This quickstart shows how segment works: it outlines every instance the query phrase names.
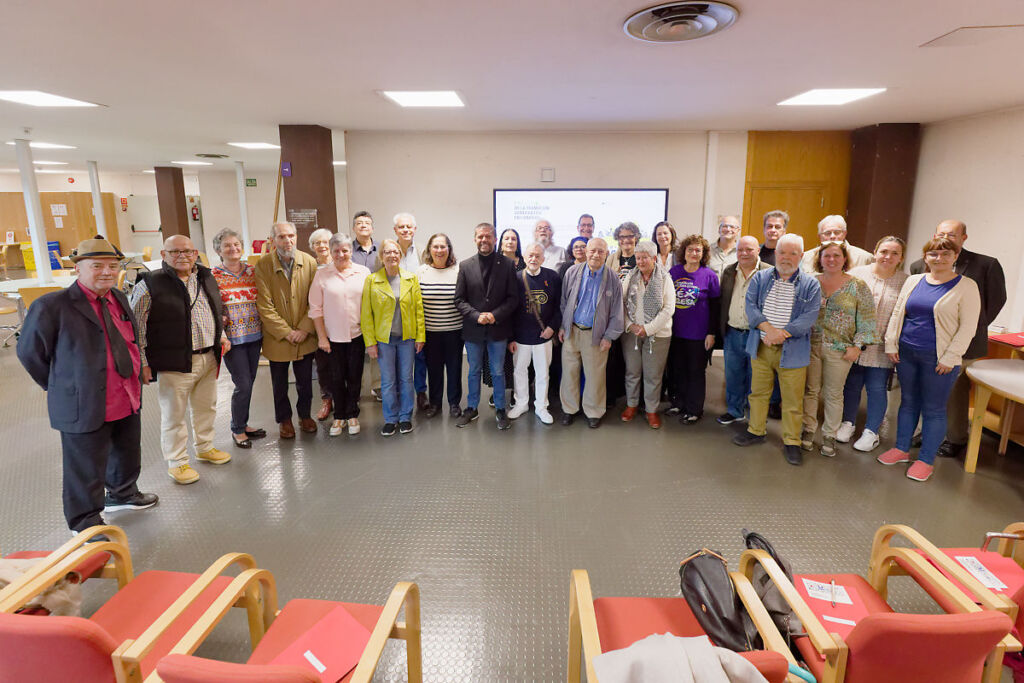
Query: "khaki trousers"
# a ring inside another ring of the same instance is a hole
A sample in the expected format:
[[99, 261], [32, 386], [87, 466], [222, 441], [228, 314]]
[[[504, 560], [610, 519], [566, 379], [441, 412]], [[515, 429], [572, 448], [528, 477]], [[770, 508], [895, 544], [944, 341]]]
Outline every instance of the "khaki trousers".
[[671, 337], [645, 337], [641, 339], [627, 331], [620, 337], [625, 366], [625, 386], [627, 407], [639, 407], [642, 383], [644, 410], [649, 413], [656, 412], [660, 403], [663, 377], [671, 343]]
[[581, 330], [574, 325], [570, 325], [562, 349], [562, 375], [560, 387], [560, 397], [563, 413], [576, 414], [580, 409], [580, 372], [582, 367], [586, 379], [583, 392], [582, 409], [587, 418], [601, 418], [606, 411], [606, 367], [609, 352], [592, 345], [592, 330]]
[[213, 351], [192, 356], [192, 369], [190, 373], [161, 371], [157, 376], [158, 399], [161, 411], [161, 445], [163, 454], [170, 468], [188, 462], [187, 444], [188, 434], [186, 419], [190, 411], [197, 453], [207, 452], [213, 448], [214, 428], [217, 398], [217, 364]]
[[814, 435], [818, 425], [817, 416], [819, 405], [823, 400], [824, 404], [822, 427], [822, 437], [834, 437], [841, 423], [844, 402], [843, 395], [845, 384], [852, 362], [843, 359], [843, 353], [826, 347], [820, 342], [812, 341], [810, 360], [806, 376], [806, 390], [803, 401], [803, 431]]
[[769, 400], [774, 386], [774, 375], [778, 376], [781, 395], [782, 408], [783, 442], [787, 445], [799, 445], [802, 413], [801, 403], [806, 383], [806, 367], [796, 368], [784, 368], [780, 366], [782, 349], [781, 345], [770, 346], [759, 342], [757, 357], [751, 359], [752, 374], [748, 431], [752, 434], [762, 436], [766, 434], [767, 414]]

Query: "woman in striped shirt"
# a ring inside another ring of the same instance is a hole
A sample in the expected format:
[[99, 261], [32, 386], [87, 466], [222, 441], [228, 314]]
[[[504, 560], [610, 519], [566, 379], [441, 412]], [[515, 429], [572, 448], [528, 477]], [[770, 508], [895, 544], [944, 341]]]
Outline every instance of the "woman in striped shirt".
[[423, 300], [426, 334], [425, 350], [428, 376], [428, 405], [423, 414], [429, 419], [439, 414], [446, 372], [448, 384], [447, 393], [450, 416], [454, 418], [461, 416], [460, 406], [462, 395], [462, 315], [454, 306], [454, 296], [458, 274], [458, 266], [449, 237], [441, 232], [430, 236], [417, 273]]

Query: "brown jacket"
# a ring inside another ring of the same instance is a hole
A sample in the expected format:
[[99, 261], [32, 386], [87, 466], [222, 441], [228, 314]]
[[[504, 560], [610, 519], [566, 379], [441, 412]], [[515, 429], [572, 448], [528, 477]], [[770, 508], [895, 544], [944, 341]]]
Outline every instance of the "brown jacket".
[[[262, 354], [269, 360], [281, 362], [297, 360], [317, 349], [317, 338], [314, 325], [308, 314], [308, 294], [318, 267], [315, 259], [307, 253], [296, 250], [292, 278], [290, 282], [279, 260], [276, 249], [271, 248], [270, 253], [263, 255], [254, 268], [257, 287], [257, 305], [263, 328]], [[301, 344], [293, 344], [284, 338], [295, 328], [310, 333]]]

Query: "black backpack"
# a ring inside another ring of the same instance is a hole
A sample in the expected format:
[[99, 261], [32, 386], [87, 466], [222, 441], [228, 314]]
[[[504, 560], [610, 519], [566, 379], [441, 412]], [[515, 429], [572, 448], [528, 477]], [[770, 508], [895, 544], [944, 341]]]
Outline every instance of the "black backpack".
[[737, 594], [728, 572], [726, 560], [719, 553], [703, 548], [681, 562], [679, 569], [682, 593], [701, 627], [715, 645], [739, 652], [762, 648], [761, 638]]
[[[793, 646], [792, 639], [806, 634], [801, 623], [774, 583], [760, 565], [755, 565], [751, 578], [751, 582], [760, 599], [772, 618], [776, 626], [791, 648]], [[793, 582], [793, 576], [789, 562], [782, 558], [770, 542], [759, 533], [743, 529], [742, 534], [747, 549], [758, 549], [767, 552], [783, 571], [789, 581]]]

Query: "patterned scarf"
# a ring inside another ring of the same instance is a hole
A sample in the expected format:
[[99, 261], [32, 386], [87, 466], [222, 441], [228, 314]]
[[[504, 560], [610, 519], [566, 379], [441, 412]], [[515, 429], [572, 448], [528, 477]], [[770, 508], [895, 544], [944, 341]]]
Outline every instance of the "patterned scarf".
[[[663, 289], [665, 273], [665, 269], [660, 263], [656, 262], [649, 282], [641, 298], [640, 287], [644, 279], [638, 267], [632, 269], [627, 277], [625, 304], [628, 320], [644, 325], [650, 323], [662, 309], [663, 301]], [[642, 319], [637, 316], [638, 311], [642, 311], [643, 315]]]

